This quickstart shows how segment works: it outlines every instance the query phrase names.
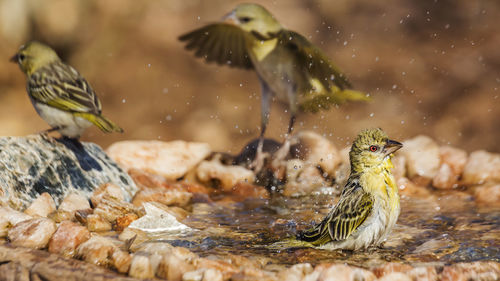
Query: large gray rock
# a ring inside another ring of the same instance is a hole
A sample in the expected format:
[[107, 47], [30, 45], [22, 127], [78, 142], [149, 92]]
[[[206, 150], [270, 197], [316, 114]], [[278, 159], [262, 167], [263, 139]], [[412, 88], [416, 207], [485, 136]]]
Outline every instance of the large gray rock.
[[67, 194], [77, 192], [88, 197], [94, 189], [106, 183], [113, 183], [120, 187], [126, 200], [130, 201], [137, 190], [135, 183], [114, 161], [110, 159], [98, 145], [91, 143], [81, 143], [66, 139], [57, 139], [42, 135], [33, 135], [25, 137], [0, 137], [0, 189], [3, 194], [0, 200], [14, 208], [21, 210], [25, 208], [37, 197], [44, 192], [49, 193], [58, 205]]

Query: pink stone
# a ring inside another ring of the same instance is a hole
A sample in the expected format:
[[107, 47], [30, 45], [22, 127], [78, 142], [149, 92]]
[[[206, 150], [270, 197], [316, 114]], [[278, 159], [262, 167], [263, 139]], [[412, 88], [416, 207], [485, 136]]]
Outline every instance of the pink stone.
[[111, 259], [112, 259], [113, 266], [118, 272], [123, 273], [127, 273], [129, 270], [131, 263], [132, 259], [132, 255], [126, 252], [118, 250], [115, 250], [112, 255]]
[[75, 211], [85, 209], [89, 209], [90, 205], [87, 198], [82, 195], [74, 193], [70, 193], [72, 194], [67, 195], [61, 203], [58, 208], [59, 211], [63, 211], [68, 212], [74, 214]]
[[398, 153], [402, 154], [406, 158], [407, 172], [407, 176], [412, 180], [418, 179], [419, 182], [425, 185], [431, 181], [435, 177], [438, 172], [440, 164], [440, 153], [439, 146], [431, 138], [421, 135], [409, 140], [405, 141], [402, 149]]
[[463, 172], [465, 165], [467, 161], [467, 153], [460, 149], [455, 148], [448, 146], [444, 146], [440, 148], [440, 152], [441, 164], [437, 174], [433, 179], [432, 185], [437, 188], [444, 189], [448, 189], [456, 187], [459, 178]]
[[441, 281], [457, 281], [480, 280], [500, 280], [500, 263], [492, 261], [485, 261], [483, 262], [461, 263], [454, 264], [450, 266], [445, 266], [441, 274]]
[[165, 177], [166, 179], [175, 180], [183, 176], [209, 155], [211, 151], [210, 146], [205, 143], [199, 143], [180, 141], [163, 142], [161, 141], [123, 141], [112, 144], [107, 150], [108, 155], [123, 167], [128, 170], [134, 168]]
[[79, 245], [84, 242], [90, 239], [90, 232], [84, 227], [76, 223], [69, 221], [62, 221], [57, 230], [52, 237], [50, 241], [48, 250], [52, 253], [56, 253], [66, 257], [72, 257], [76, 254], [76, 250]]
[[106, 237], [95, 235], [88, 240], [84, 242], [78, 247], [77, 252], [77, 256], [81, 258], [87, 262], [94, 264], [108, 267], [113, 264], [111, 259], [112, 255], [117, 248], [111, 239]]
[[92, 194], [90, 199], [93, 205], [93, 206], [97, 206], [101, 200], [104, 196], [109, 196], [117, 199], [121, 201], [125, 201], [125, 199], [122, 191], [120, 187], [114, 184], [109, 183], [107, 184], [101, 185], [101, 186], [94, 190]]
[[52, 220], [45, 218], [34, 218], [17, 223], [15, 226], [8, 231], [8, 237], [12, 244], [16, 246], [38, 249], [45, 248], [47, 245], [51, 237], [56, 230], [56, 225]]
[[496, 206], [500, 206], [500, 184], [486, 184], [488, 185], [479, 186], [475, 188], [475, 190], [474, 194], [477, 202], [486, 205]]
[[144, 202], [158, 202], [165, 205], [170, 206], [168, 205], [184, 206], [188, 205], [192, 197], [192, 194], [187, 192], [174, 190], [170, 190], [163, 188], [145, 188], [137, 192], [132, 201], [133, 205], [138, 206], [142, 206]]
[[500, 154], [496, 153], [490, 153], [482, 150], [480, 151], [476, 151], [471, 153], [467, 162], [464, 169], [463, 176], [462, 180], [464, 184], [468, 185], [472, 185], [481, 184], [488, 182], [496, 183], [500, 183]]
[[129, 272], [128, 272], [130, 276], [135, 278], [142, 279], [154, 278], [155, 276], [151, 263], [148, 256], [137, 254], [135, 254], [132, 259], [130, 266]]
[[48, 215], [56, 210], [56, 205], [53, 199], [48, 192], [44, 192], [31, 203], [31, 205], [23, 212], [29, 215], [34, 216], [47, 217]]

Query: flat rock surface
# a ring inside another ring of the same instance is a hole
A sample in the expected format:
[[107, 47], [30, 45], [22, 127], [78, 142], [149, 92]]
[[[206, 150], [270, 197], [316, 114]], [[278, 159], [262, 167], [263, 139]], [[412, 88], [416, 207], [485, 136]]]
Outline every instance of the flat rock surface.
[[171, 180], [175, 180], [185, 175], [190, 170], [209, 155], [211, 151], [210, 147], [207, 143], [202, 143], [179, 141], [164, 142], [160, 141], [121, 141], [111, 145], [107, 150], [111, 158], [115, 160], [122, 166], [128, 170], [132, 168], [142, 170], [153, 174], [162, 176], [167, 179]]
[[43, 192], [49, 193], [58, 205], [67, 194], [75, 191], [87, 196], [96, 188], [107, 183], [113, 183], [120, 187], [123, 192], [125, 199], [129, 201], [137, 190], [136, 185], [126, 173], [112, 160], [106, 154], [100, 147], [92, 143], [76, 143], [69, 140], [57, 139], [41, 135], [33, 135], [25, 137], [0, 137], [0, 185], [3, 202], [17, 209], [24, 209]]

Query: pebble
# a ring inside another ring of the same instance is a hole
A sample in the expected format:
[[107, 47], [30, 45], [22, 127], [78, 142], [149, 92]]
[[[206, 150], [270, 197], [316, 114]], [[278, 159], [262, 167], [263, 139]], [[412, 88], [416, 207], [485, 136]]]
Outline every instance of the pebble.
[[407, 170], [407, 175], [409, 179], [421, 185], [425, 185], [429, 184], [439, 171], [440, 163], [440, 149], [436, 142], [427, 136], [420, 135], [412, 139], [403, 142], [403, 147], [397, 152], [402, 154], [406, 158]]
[[100, 202], [104, 196], [106, 196], [114, 198], [120, 201], [125, 201], [125, 199], [122, 191], [120, 187], [114, 184], [108, 183], [98, 187], [96, 190], [94, 190], [90, 198], [91, 202], [92, 202], [93, 206], [97, 206]]
[[89, 231], [94, 232], [103, 232], [108, 231], [112, 229], [112, 227], [111, 223], [100, 216], [101, 215], [95, 214], [91, 214], [87, 216], [86, 220], [86, 224]]
[[112, 255], [111, 258], [112, 264], [115, 269], [120, 273], [128, 273], [129, 271], [132, 259], [132, 255], [124, 251], [119, 250], [115, 250]]
[[372, 270], [375, 275], [379, 278], [391, 273], [396, 272], [405, 272], [409, 271], [414, 268], [413, 267], [407, 264], [396, 262], [389, 262], [381, 266], [377, 267]]
[[29, 215], [15, 210], [9, 207], [0, 207], [0, 237], [6, 237], [9, 229], [14, 225], [32, 218], [33, 217]]
[[333, 280], [340, 281], [360, 280], [371, 281], [377, 279], [375, 275], [371, 272], [367, 270], [363, 269], [342, 264], [334, 264], [327, 267], [323, 270], [319, 276], [318, 280], [321, 281]]
[[296, 264], [285, 270], [279, 272], [277, 277], [279, 281], [299, 281], [303, 280], [305, 276], [313, 272], [313, 268], [311, 264], [307, 263], [302, 263], [300, 264]]
[[89, 209], [90, 205], [88, 199], [84, 196], [80, 194], [74, 193], [70, 193], [72, 194], [67, 195], [61, 203], [58, 208], [58, 211], [67, 212], [71, 214], [71, 217], [74, 217], [74, 213], [78, 210]]
[[120, 232], [122, 231], [131, 224], [131, 223], [139, 218], [137, 214], [133, 213], [128, 213], [123, 216], [119, 217], [115, 220], [114, 229], [116, 231]]
[[177, 252], [173, 252], [173, 254], [163, 256], [158, 266], [156, 274], [159, 278], [164, 278], [170, 281], [181, 281], [185, 272], [189, 272], [195, 270], [195, 268], [188, 259], [182, 257], [182, 255]]
[[283, 195], [289, 197], [304, 196], [318, 191], [320, 188], [331, 185], [331, 183], [327, 182], [321, 173], [321, 171], [315, 166], [313, 166], [301, 160], [295, 159], [287, 161], [287, 165], [286, 169], [287, 173], [287, 179], [285, 187], [283, 189]]
[[230, 191], [227, 191], [227, 196], [223, 199], [228, 199], [232, 200], [236, 202], [241, 202], [250, 198], [267, 199], [271, 197], [268, 191], [265, 187], [260, 186], [244, 182], [239, 182], [232, 187]]
[[150, 203], [144, 203], [144, 208], [146, 213], [147, 214], [137, 220], [133, 221], [128, 227], [137, 229], [148, 232], [157, 232], [162, 231], [177, 232], [192, 231], [192, 229], [185, 225], [177, 221], [176, 217]]
[[448, 189], [456, 187], [458, 185], [458, 181], [463, 172], [465, 165], [467, 161], [467, 153], [463, 150], [456, 148], [448, 146], [440, 147], [440, 155], [441, 163], [438, 172], [433, 179], [432, 184], [435, 187], [441, 189]]
[[97, 265], [108, 267], [113, 264], [112, 257], [113, 252], [117, 249], [111, 238], [101, 236], [97, 235], [93, 235], [90, 239], [80, 245], [77, 249], [77, 256], [87, 262]]
[[400, 272], [391, 272], [376, 280], [383, 281], [411, 281], [414, 280], [405, 274]]
[[479, 150], [471, 153], [467, 162], [464, 169], [462, 181], [464, 185], [472, 185], [483, 184], [488, 182], [495, 183], [500, 183], [500, 154], [487, 152], [483, 150]]
[[143, 279], [154, 278], [155, 274], [149, 258], [148, 256], [137, 254], [135, 254], [132, 258], [129, 271], [129, 276], [136, 278]]
[[76, 254], [76, 250], [79, 245], [84, 242], [90, 239], [90, 232], [84, 227], [76, 223], [69, 221], [64, 221], [60, 223], [58, 228], [50, 240], [48, 248], [48, 251], [52, 253], [56, 253], [65, 257], [72, 257]]
[[293, 135], [291, 141], [292, 145], [291, 150], [292, 155], [306, 163], [307, 165], [315, 167], [321, 167], [322, 171], [331, 176], [333, 176], [336, 170], [341, 163], [342, 159], [338, 150], [333, 143], [321, 135], [312, 131], [300, 131]]
[[477, 186], [474, 191], [474, 195], [477, 202], [484, 205], [499, 206], [500, 206], [500, 183], [498, 184], [488, 184], [480, 186]]
[[35, 218], [23, 221], [18, 223], [11, 228], [8, 232], [8, 238], [12, 245], [17, 246], [30, 248], [37, 249], [45, 248], [49, 242], [50, 239], [56, 230], [56, 224], [51, 220], [47, 218]]
[[28, 208], [24, 210], [24, 214], [25, 213], [31, 216], [47, 217], [48, 215], [56, 210], [56, 205], [53, 199], [49, 193], [45, 192], [44, 192], [32, 202]]
[[465, 263], [459, 263], [444, 267], [442, 273], [441, 271], [440, 280], [445, 281], [457, 281], [480, 280], [500, 280], [500, 263], [492, 261], [477, 261], [479, 262]]
[[138, 169], [150, 173], [162, 176], [166, 179], [171, 180], [176, 180], [182, 177], [210, 154], [211, 150], [209, 145], [205, 143], [200, 143], [180, 141], [165, 142], [159, 141], [122, 141], [112, 144], [107, 150], [108, 155], [126, 169]]
[[192, 193], [182, 191], [174, 190], [168, 190], [164, 188], [144, 188], [139, 191], [134, 197], [131, 203], [136, 206], [142, 206], [146, 202], [158, 202], [165, 205], [170, 206], [170, 205], [181, 206], [181, 207], [186, 206], [189, 204], [192, 197]]
[[227, 166], [222, 164], [216, 156], [215, 158], [209, 161], [204, 161], [200, 163], [196, 170], [196, 175], [199, 181], [208, 184], [216, 182], [216, 185], [221, 187], [225, 191], [231, 191], [232, 187], [239, 183], [239, 182], [252, 183], [255, 181], [255, 176], [254, 172], [245, 168], [241, 166]]
[[100, 215], [103, 218], [112, 223], [114, 223], [118, 217], [121, 217], [127, 214], [131, 213], [135, 213], [139, 215], [139, 210], [135, 206], [130, 203], [118, 200], [113, 197], [105, 195], [101, 199], [101, 200], [97, 206], [94, 210], [94, 214]]

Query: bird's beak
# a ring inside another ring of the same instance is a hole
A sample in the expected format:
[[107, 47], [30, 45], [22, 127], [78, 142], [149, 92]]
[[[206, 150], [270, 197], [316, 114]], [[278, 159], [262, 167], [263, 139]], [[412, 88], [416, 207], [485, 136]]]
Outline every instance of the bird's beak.
[[19, 54], [16, 53], [15, 55], [11, 57], [9, 61], [15, 63], [17, 63], [18, 62]]
[[231, 12], [227, 14], [222, 18], [222, 22], [229, 24], [236, 25], [237, 25], [238, 21], [235, 11], [231, 11]]
[[384, 152], [386, 156], [391, 154], [400, 149], [403, 145], [403, 144], [397, 141], [391, 140], [387, 140], [386, 144], [384, 147]]

